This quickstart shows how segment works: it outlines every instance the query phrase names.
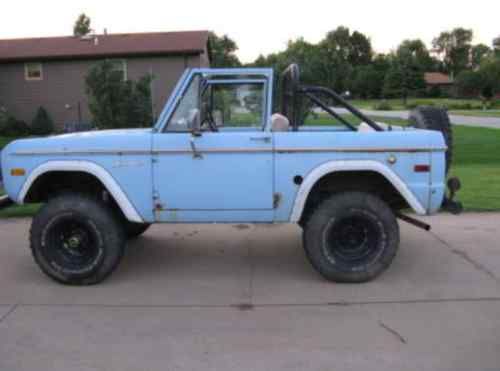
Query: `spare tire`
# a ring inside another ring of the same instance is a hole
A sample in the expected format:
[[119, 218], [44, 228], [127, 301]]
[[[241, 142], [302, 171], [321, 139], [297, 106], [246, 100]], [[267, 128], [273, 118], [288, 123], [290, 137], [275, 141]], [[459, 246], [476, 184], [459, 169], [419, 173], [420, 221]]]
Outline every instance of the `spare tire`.
[[448, 148], [445, 155], [446, 161], [446, 173], [447, 175], [452, 162], [453, 144], [453, 139], [451, 123], [446, 109], [433, 107], [418, 107], [410, 112], [409, 117], [409, 122], [410, 126], [421, 129], [440, 131], [443, 135], [446, 144]]

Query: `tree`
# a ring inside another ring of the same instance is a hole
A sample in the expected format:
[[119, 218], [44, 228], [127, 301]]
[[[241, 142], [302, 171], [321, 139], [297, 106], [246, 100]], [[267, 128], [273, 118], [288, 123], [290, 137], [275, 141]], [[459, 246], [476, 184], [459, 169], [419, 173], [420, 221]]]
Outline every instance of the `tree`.
[[488, 58], [491, 53], [491, 50], [487, 45], [483, 44], [476, 44], [478, 45], [474, 45], [471, 49], [471, 59], [470, 64], [472, 69], [477, 69], [486, 58]]
[[443, 32], [436, 38], [432, 42], [435, 50], [442, 56], [446, 72], [450, 73], [454, 76], [458, 75], [459, 73], [467, 68], [469, 64], [469, 56], [471, 48], [471, 43], [473, 36], [473, 31], [469, 29], [460, 28], [456, 28], [450, 32]]
[[234, 67], [238, 67], [242, 65], [235, 53], [238, 49], [237, 43], [226, 35], [220, 37], [211, 31], [209, 35], [209, 40], [211, 51], [211, 63], [213, 67], [221, 68]]
[[500, 57], [500, 36], [498, 36], [498, 37], [494, 39], [492, 45], [493, 43], [493, 48], [495, 55], [495, 56]]
[[402, 97], [404, 105], [406, 105], [408, 96], [413, 95], [417, 95], [425, 89], [425, 81], [423, 77], [423, 71], [416, 65], [412, 59], [412, 54], [405, 52], [392, 56], [391, 66], [386, 75], [384, 81], [383, 93], [385, 97]]
[[88, 16], [83, 13], [78, 17], [78, 18], [74, 25], [74, 27], [73, 32], [74, 36], [81, 37], [86, 35], [90, 33], [91, 31], [90, 24], [91, 26], [91, 20]]
[[43, 136], [51, 134], [54, 130], [54, 126], [53, 122], [48, 113], [43, 107], [39, 107], [31, 125], [31, 131], [33, 135]]
[[481, 96], [484, 100], [491, 100], [495, 94], [500, 93], [500, 59], [491, 57], [482, 62], [478, 69], [475, 71], [465, 71], [457, 76], [457, 85], [461, 93], [465, 95]]
[[373, 52], [370, 40], [363, 34], [355, 30], [350, 37], [349, 54], [348, 59], [350, 63], [354, 66], [365, 65], [369, 64], [372, 60]]
[[353, 94], [364, 99], [371, 98], [373, 99], [378, 98], [381, 96], [383, 84], [384, 82], [385, 72], [377, 70], [374, 65], [369, 65], [365, 66], [361, 66], [356, 69], [352, 77], [351, 90]]
[[92, 115], [94, 125], [100, 128], [114, 128], [147, 127], [151, 126], [153, 121], [152, 114], [151, 92], [150, 87], [152, 76], [148, 75], [141, 78], [137, 81], [124, 81], [121, 73], [115, 69], [115, 65], [112, 61], [106, 60], [93, 65], [86, 76], [86, 91], [89, 98], [89, 109]]
[[397, 50], [397, 56], [403, 56], [411, 59], [411, 63], [419, 69], [424, 72], [431, 71], [435, 70], [437, 66], [437, 61], [432, 58], [427, 48], [423, 42], [419, 39], [415, 39], [411, 40], [404, 40], [399, 46]]

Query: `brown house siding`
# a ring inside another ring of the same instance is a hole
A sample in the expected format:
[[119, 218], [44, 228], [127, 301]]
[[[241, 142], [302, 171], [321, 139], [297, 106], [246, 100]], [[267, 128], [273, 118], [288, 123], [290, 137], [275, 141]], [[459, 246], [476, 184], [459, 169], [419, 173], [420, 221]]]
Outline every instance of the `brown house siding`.
[[[88, 108], [88, 101], [85, 92], [85, 77], [89, 69], [97, 60], [68, 60], [64, 61], [41, 61], [43, 66], [43, 81], [26, 81], [24, 73], [24, 63], [20, 62], [0, 64], [0, 107], [5, 107], [11, 114], [17, 118], [30, 123], [33, 118], [38, 107], [43, 106], [49, 113], [58, 127], [62, 128], [65, 122], [76, 122], [78, 118], [78, 103], [80, 103], [83, 122], [91, 122], [91, 117]], [[155, 115], [159, 115], [167, 99], [185, 68], [190, 67], [205, 67], [209, 66], [206, 49], [202, 55], [180, 56], [167, 56], [120, 58], [127, 60], [127, 73], [128, 79], [136, 79], [152, 72], [154, 76], [153, 89]]]

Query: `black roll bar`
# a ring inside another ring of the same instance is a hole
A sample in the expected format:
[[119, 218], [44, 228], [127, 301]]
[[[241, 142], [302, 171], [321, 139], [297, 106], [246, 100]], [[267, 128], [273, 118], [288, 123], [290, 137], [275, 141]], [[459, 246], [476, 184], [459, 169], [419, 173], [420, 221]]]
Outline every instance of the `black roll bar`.
[[360, 119], [365, 122], [376, 131], [383, 131], [383, 129], [374, 121], [349, 103], [334, 91], [330, 89], [325, 87], [309, 86], [301, 86], [299, 91], [304, 94], [323, 109], [333, 116], [341, 121], [349, 127], [354, 130], [356, 130], [356, 128], [350, 124], [346, 124], [345, 120], [339, 118], [339, 116], [332, 110], [328, 107], [316, 96], [313, 94], [323, 94], [331, 98], [334, 102], [348, 110], [352, 114], [356, 116]]

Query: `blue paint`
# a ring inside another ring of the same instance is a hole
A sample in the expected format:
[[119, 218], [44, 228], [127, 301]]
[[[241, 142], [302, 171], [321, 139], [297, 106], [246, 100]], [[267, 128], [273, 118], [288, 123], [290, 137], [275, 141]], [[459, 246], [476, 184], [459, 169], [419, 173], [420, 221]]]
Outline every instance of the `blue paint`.
[[[42, 164], [52, 161], [91, 161], [106, 170], [119, 185], [143, 220], [149, 222], [289, 222], [299, 187], [293, 181], [294, 176], [299, 175], [305, 178], [317, 167], [328, 162], [341, 161], [376, 161], [388, 167], [401, 179], [428, 214], [438, 212], [443, 198], [445, 173], [444, 152], [445, 143], [441, 133], [422, 130], [409, 130], [361, 133], [347, 130], [341, 127], [302, 127], [296, 132], [270, 132], [273, 89], [273, 72], [269, 69], [189, 69], [183, 74], [153, 129], [101, 131], [15, 141], [7, 146], [0, 156], [6, 191], [11, 198], [17, 201], [24, 184], [32, 171]], [[202, 76], [213, 85], [222, 79], [233, 84], [239, 79], [244, 82], [255, 81], [263, 85], [264, 97], [262, 127], [225, 126], [216, 133], [206, 131], [196, 138], [188, 132], [168, 132], [168, 123], [194, 76]], [[413, 169], [415, 164], [431, 164], [431, 173], [416, 173]], [[25, 177], [11, 177], [11, 168], [25, 168]], [[388, 158], [391, 154], [397, 158], [396, 164], [388, 164]], [[277, 193], [280, 197], [276, 205], [274, 197]]]

